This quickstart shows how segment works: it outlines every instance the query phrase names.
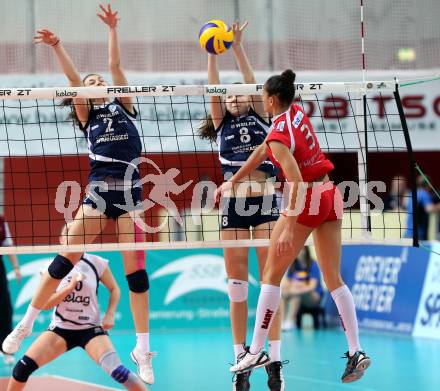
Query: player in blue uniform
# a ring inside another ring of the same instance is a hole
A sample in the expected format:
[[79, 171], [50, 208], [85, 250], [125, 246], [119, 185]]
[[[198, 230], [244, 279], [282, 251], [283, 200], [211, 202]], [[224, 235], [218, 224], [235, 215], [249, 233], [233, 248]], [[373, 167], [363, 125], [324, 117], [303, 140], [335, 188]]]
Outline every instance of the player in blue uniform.
[[[234, 174], [246, 161], [254, 149], [264, 142], [270, 125], [263, 118], [265, 114], [260, 96], [231, 95], [224, 98], [215, 96], [211, 97], [211, 115], [199, 130], [200, 137], [217, 142], [221, 167], [225, 180]], [[251, 235], [256, 239], [268, 239], [272, 228], [279, 215], [273, 183], [269, 178], [275, 178], [275, 169], [271, 161], [265, 161], [243, 182], [234, 187], [230, 195], [222, 199], [220, 220], [222, 240], [237, 240], [250, 239]], [[224, 248], [224, 254], [228, 283], [228, 289], [235, 358], [237, 362], [243, 353], [246, 339], [248, 312], [248, 248]], [[269, 335], [269, 350], [273, 353], [272, 360], [266, 367], [269, 378], [268, 383], [270, 390], [284, 390], [284, 382], [281, 371], [280, 342], [280, 317], [277, 315]], [[242, 33], [247, 24], [240, 25], [238, 21], [231, 26], [235, 34], [232, 49], [235, 59], [246, 83], [256, 83], [254, 74], [241, 43]], [[219, 74], [215, 55], [208, 55], [208, 84], [219, 84]], [[249, 373], [238, 374], [234, 380], [234, 390], [248, 390], [250, 386], [249, 381]], [[257, 251], [260, 275], [264, 268], [267, 255], [267, 248], [258, 246]]]
[[[141, 199], [141, 188], [139, 184], [139, 169], [133, 159], [139, 158], [142, 148], [139, 135], [133, 120], [137, 117], [132, 98], [119, 98], [109, 102], [105, 98], [91, 100], [80, 98], [73, 98], [72, 107], [72, 115], [85, 134], [89, 148], [90, 170], [88, 191], [84, 200], [67, 232], [68, 244], [92, 243], [103, 230], [109, 218], [114, 219], [117, 224], [118, 239], [120, 243], [135, 242], [139, 234], [132, 216], [141, 212], [137, 210]], [[130, 303], [136, 330], [137, 344], [131, 355], [138, 367], [139, 377], [151, 385], [154, 381], [149, 343], [148, 293], [149, 283], [144, 263], [139, 265], [136, 251], [123, 251], [124, 268], [130, 291]], [[23, 338], [31, 333], [34, 320], [62, 279], [69, 273], [80, 258], [81, 253], [59, 253], [49, 267], [23, 319], [6, 339], [3, 344], [5, 351], [13, 352], [17, 351]], [[71, 86], [106, 86], [106, 82], [100, 74], [89, 74], [82, 80], [71, 59], [63, 47], [59, 38], [49, 30], [39, 30], [34, 43], [44, 43], [51, 46], [57, 59], [69, 81]], [[120, 53], [117, 31], [118, 16], [109, 5], [105, 7], [100, 5], [102, 13], [97, 15], [109, 28], [109, 69], [114, 85], [127, 85], [128, 83], [120, 63]], [[118, 205], [127, 205], [126, 209], [119, 209]], [[126, 179], [126, 172], [132, 173]]]

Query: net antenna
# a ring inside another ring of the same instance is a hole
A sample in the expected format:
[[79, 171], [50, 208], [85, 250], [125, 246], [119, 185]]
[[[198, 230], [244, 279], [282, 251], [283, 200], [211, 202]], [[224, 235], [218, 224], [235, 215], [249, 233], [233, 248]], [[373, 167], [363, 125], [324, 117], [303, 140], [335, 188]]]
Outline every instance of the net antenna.
[[[360, 147], [357, 152], [358, 168], [359, 181], [360, 201], [361, 222], [362, 236], [367, 239], [371, 237], [371, 223], [370, 206], [368, 200], [368, 145], [367, 122], [367, 100], [365, 87], [360, 92], [359, 97], [361, 99], [356, 99], [356, 125], [358, 130]], [[362, 82], [364, 86], [366, 82], [366, 65], [365, 42], [364, 9], [364, 0], [360, 0], [360, 27], [361, 49], [362, 77]]]

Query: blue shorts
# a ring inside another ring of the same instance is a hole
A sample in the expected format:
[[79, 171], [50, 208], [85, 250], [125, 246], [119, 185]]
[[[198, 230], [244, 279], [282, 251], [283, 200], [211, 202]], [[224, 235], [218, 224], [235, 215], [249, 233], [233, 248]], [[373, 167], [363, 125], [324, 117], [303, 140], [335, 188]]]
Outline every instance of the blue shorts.
[[[142, 210], [142, 187], [134, 187], [127, 190], [109, 190], [105, 191], [102, 187], [91, 185], [83, 201], [83, 205], [90, 205], [95, 209], [104, 214], [109, 218], [116, 219], [122, 215], [135, 210]], [[120, 204], [123, 208], [116, 206]], [[98, 196], [101, 198], [99, 201]]]
[[226, 198], [222, 199], [220, 208], [222, 212], [220, 224], [222, 230], [233, 228], [248, 229], [251, 227], [256, 227], [262, 224], [278, 220], [279, 214], [279, 210], [277, 203], [276, 194], [271, 195], [242, 198]]

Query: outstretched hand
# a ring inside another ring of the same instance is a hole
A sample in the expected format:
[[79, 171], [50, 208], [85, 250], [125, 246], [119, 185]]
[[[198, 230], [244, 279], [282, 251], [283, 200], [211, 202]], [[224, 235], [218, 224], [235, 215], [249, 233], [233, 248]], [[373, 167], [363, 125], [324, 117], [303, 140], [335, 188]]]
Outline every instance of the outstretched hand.
[[106, 5], [108, 6], [106, 7], [101, 4], [99, 6], [102, 12], [102, 14], [98, 12], [97, 15], [101, 20], [111, 28], [113, 28], [117, 27], [117, 24], [120, 19], [119, 17], [118, 19], [118, 12], [116, 11], [113, 12], [110, 4]]
[[37, 30], [37, 34], [34, 38], [34, 43], [37, 44], [43, 43], [49, 45], [54, 46], [59, 42], [59, 38], [54, 33], [47, 29], [42, 29], [44, 30]]
[[240, 23], [241, 22], [237, 21], [232, 25], [232, 30], [234, 34], [234, 38], [233, 45], [240, 45], [241, 43], [242, 33], [244, 30], [248, 25], [248, 21], [244, 22], [240, 27]]

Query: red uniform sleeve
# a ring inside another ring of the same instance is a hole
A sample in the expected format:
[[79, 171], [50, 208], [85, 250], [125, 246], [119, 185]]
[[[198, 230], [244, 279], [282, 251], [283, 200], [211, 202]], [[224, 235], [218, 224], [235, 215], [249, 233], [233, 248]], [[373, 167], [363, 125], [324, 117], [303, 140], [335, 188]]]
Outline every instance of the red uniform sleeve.
[[272, 126], [269, 134], [266, 140], [266, 144], [270, 141], [278, 141], [282, 143], [286, 146], [292, 151], [292, 142], [294, 142], [290, 133], [289, 127], [286, 120], [286, 116], [282, 116], [275, 121]]

